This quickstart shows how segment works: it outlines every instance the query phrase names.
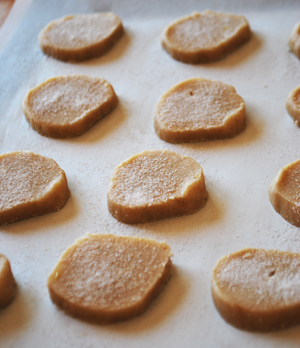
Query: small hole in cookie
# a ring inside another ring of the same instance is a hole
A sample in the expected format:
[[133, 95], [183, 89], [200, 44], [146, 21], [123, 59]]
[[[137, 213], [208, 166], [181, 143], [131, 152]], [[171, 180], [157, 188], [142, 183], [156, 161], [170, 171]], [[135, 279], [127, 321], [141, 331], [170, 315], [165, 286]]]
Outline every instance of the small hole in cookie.
[[195, 92], [191, 91], [188, 93], [192, 96], [195, 94], [193, 93]]
[[275, 275], [275, 270], [273, 270], [269, 273], [269, 277], [271, 277]]

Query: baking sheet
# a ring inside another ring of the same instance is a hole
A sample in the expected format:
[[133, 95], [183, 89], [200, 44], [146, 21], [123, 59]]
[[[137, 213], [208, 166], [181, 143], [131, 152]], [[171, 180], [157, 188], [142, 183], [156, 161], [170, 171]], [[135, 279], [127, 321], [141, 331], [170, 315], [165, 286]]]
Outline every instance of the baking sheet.
[[[0, 347], [80, 347], [243, 347], [299, 347], [300, 326], [277, 333], [259, 334], [240, 331], [225, 323], [214, 308], [210, 293], [210, 280], [212, 267], [221, 256], [245, 247], [255, 247], [300, 251], [300, 230], [286, 222], [273, 209], [268, 199], [268, 186], [280, 168], [300, 157], [299, 143], [300, 131], [284, 109], [287, 94], [300, 83], [300, 62], [289, 50], [287, 42], [291, 30], [300, 17], [300, 9], [296, 0], [271, 2], [212, 1], [208, 7], [212, 10], [239, 13], [247, 17], [254, 34], [252, 40], [225, 59], [212, 64], [189, 65], [173, 60], [160, 46], [160, 35], [164, 27], [177, 18], [195, 11], [205, 10], [209, 5], [204, 1], [84, 1], [44, 1], [18, 0], [0, 31], [0, 153], [18, 150], [29, 150], [52, 158], [65, 170], [72, 195], [62, 211], [0, 227], [0, 251], [9, 258], [18, 286], [17, 296], [12, 304], [0, 312]], [[50, 302], [45, 281], [61, 254], [74, 240], [88, 232], [141, 236], [167, 241], [173, 252], [174, 273], [164, 290], [153, 302], [148, 310], [138, 318], [114, 325], [104, 326], [91, 325], [69, 317]], [[157, 222], [130, 226], [117, 222], [108, 212], [106, 202], [107, 187], [114, 167], [129, 156], [147, 149], [167, 149], [192, 157], [203, 166], [209, 198], [204, 208], [193, 215]], [[174, 145], [161, 141], [155, 134], [153, 124], [154, 108], [160, 97], [168, 88], [185, 79], [198, 76], [218, 80], [233, 85], [246, 102], [247, 114], [247, 128], [242, 134], [232, 139], [192, 144]], [[28, 89], [53, 76], [78, 73], [103, 77], [112, 84], [119, 98], [119, 104], [115, 110], [80, 137], [69, 140], [57, 140], [43, 137], [31, 129], [23, 116], [21, 102]], [[39, 31], [51, 20], [72, 13], [85, 13], [111, 10], [121, 17], [127, 34], [104, 56], [82, 63], [64, 63], [45, 56], [39, 49], [37, 38]]]

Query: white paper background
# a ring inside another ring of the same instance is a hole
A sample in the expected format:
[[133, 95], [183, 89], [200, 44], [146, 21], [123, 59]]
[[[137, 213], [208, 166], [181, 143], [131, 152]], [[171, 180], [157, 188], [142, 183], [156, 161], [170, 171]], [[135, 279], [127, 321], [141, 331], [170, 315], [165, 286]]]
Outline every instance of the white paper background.
[[[27, 1], [18, 0], [0, 32], [0, 153], [18, 150], [29, 150], [53, 158], [66, 172], [72, 196], [61, 211], [0, 228], [0, 252], [9, 258], [18, 286], [18, 292], [14, 302], [0, 313], [0, 347], [231, 347], [299, 347], [300, 327], [276, 333], [258, 334], [240, 331], [225, 323], [214, 308], [210, 293], [210, 279], [212, 267], [221, 256], [245, 247], [257, 247], [296, 251], [300, 251], [300, 230], [286, 222], [273, 209], [268, 199], [268, 186], [281, 167], [299, 158], [300, 129], [293, 124], [285, 109], [287, 94], [300, 83], [300, 62], [289, 50], [287, 42], [291, 30], [300, 17], [300, 9], [296, 1], [269, 2], [213, 1], [209, 5], [204, 1], [133, 1]], [[52, 304], [47, 293], [46, 279], [63, 251], [85, 232], [143, 236], [165, 241], [172, 247], [174, 270], [171, 280], [145, 313], [136, 319], [110, 326], [91, 325], [67, 316]], [[111, 174], [117, 164], [128, 157], [146, 149], [169, 149], [192, 157], [203, 166], [209, 198], [205, 207], [196, 214], [160, 222], [129, 226], [118, 222], [107, 212], [106, 193]], [[173, 146], [162, 141], [155, 135], [153, 125], [154, 108], [160, 97], [168, 88], [185, 79], [198, 76], [218, 80], [233, 85], [246, 102], [247, 112], [247, 129], [234, 139]], [[43, 137], [31, 129], [23, 116], [21, 103], [26, 91], [52, 76], [78, 73], [104, 77], [112, 84], [119, 98], [119, 106], [82, 136], [69, 140], [56, 140]], [[195, 10], [201, 11], [207, 8], [243, 14], [249, 21], [254, 34], [251, 41], [223, 60], [212, 64], [200, 65], [187, 65], [174, 60], [160, 47], [160, 35], [163, 28], [172, 21]], [[41, 54], [36, 35], [50, 20], [72, 13], [86, 12], [113, 11], [122, 18], [126, 33], [111, 51], [101, 58], [78, 64], [60, 62]]]

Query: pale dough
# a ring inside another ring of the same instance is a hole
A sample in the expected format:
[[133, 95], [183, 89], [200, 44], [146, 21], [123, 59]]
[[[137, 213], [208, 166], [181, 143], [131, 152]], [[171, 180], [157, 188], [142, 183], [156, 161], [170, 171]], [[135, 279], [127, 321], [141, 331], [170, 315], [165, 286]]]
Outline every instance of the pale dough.
[[291, 50], [300, 60], [300, 22], [298, 22], [293, 29], [291, 35], [290, 34], [289, 45]]
[[29, 91], [26, 95], [23, 101], [23, 111], [28, 122], [34, 130], [45, 136], [56, 138], [69, 138], [79, 136], [85, 132], [101, 118], [116, 107], [118, 100], [113, 88], [108, 82], [101, 78], [80, 75], [52, 77]]
[[67, 313], [82, 320], [104, 324], [115, 322], [132, 318], [144, 312], [154, 297], [159, 293], [170, 276], [172, 264], [170, 247], [165, 242], [158, 242], [152, 239], [124, 236], [116, 236], [109, 234], [89, 234], [77, 240], [64, 253], [48, 279], [48, 288], [52, 301]]
[[44, 214], [59, 210], [64, 206], [70, 194], [65, 173], [57, 164], [54, 160], [43, 156], [28, 152], [18, 151], [0, 155], [0, 180], [1, 184], [0, 199], [0, 225], [6, 225], [6, 224]]
[[229, 138], [235, 136], [245, 129], [246, 124], [244, 100], [238, 95], [233, 87], [222, 82], [210, 80], [202, 78], [193, 78], [182, 82], [174, 86], [165, 93], [161, 98], [155, 109], [155, 130], [158, 136], [163, 140], [172, 143], [194, 142], [215, 139]]
[[65, 61], [78, 61], [90, 59], [102, 55], [111, 48], [122, 35], [124, 31], [121, 21], [117, 16], [112, 13], [95, 13], [91, 14], [71, 15], [50, 22], [41, 32], [38, 37], [40, 46], [44, 53], [58, 59]]
[[251, 31], [247, 20], [241, 16], [233, 14], [228, 14], [206, 10], [202, 13], [195, 12], [188, 16], [183, 17], [174, 22], [165, 29], [162, 36], [162, 45], [167, 52], [175, 59], [188, 63], [201, 63], [212, 62], [218, 60], [249, 40], [251, 36]]
[[293, 119], [295, 123], [299, 128], [300, 126], [300, 85], [294, 89], [288, 96], [286, 103], [286, 108], [289, 114]]
[[15, 282], [8, 259], [4, 256], [0, 254], [0, 309], [1, 309], [5, 307], [9, 304], [10, 304], [13, 299], [15, 295]]
[[230, 324], [240, 329], [254, 331], [266, 331], [281, 330], [300, 323], [300, 254], [296, 253], [248, 248], [225, 256], [218, 261], [213, 270], [212, 275], [212, 295], [214, 303], [221, 316]]
[[282, 168], [278, 173], [272, 182], [269, 188], [269, 198], [276, 212], [277, 212], [286, 220], [295, 226], [300, 227], [300, 185], [299, 187], [300, 180], [300, 160], [296, 160]]
[[194, 213], [203, 207], [208, 196], [205, 186], [204, 174], [200, 165], [190, 157], [180, 155], [174, 152], [159, 150], [153, 150], [149, 151], [145, 151], [131, 157], [116, 167], [113, 173], [109, 186], [107, 198], [109, 211], [113, 217], [122, 222], [131, 224], [152, 221]]

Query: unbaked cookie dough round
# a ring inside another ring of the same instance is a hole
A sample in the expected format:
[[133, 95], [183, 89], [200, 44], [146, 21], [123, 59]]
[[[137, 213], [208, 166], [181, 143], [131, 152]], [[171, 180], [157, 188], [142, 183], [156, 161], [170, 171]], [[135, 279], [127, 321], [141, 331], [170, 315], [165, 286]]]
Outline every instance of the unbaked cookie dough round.
[[190, 157], [180, 155], [174, 152], [159, 150], [152, 150], [150, 151], [144, 151], [133, 156], [123, 162], [115, 168], [110, 182], [107, 196], [108, 202], [108, 208], [111, 215], [120, 221], [128, 224], [148, 222], [194, 213], [203, 207], [208, 196], [205, 186], [204, 174], [200, 165]]
[[243, 131], [246, 125], [245, 110], [245, 104], [243, 99], [238, 95], [233, 87], [222, 82], [210, 80], [202, 78], [193, 78], [182, 82], [174, 86], [165, 93], [161, 98], [155, 109], [155, 130], [157, 134], [162, 140], [173, 143], [197, 142], [207, 140], [228, 138], [233, 137]]
[[132, 318], [144, 312], [152, 300], [162, 289], [170, 276], [172, 267], [170, 247], [166, 243], [156, 241], [152, 239], [124, 236], [117, 236], [109, 234], [87, 234], [86, 236], [76, 240], [63, 254], [48, 279], [48, 287], [51, 299], [57, 306], [63, 309], [66, 313], [83, 320], [103, 324], [111, 323]]
[[0, 309], [1, 309], [5, 307], [11, 303], [15, 295], [15, 281], [12, 273], [10, 264], [8, 260], [5, 256], [0, 254]]
[[124, 31], [121, 20], [114, 13], [95, 13], [91, 14], [70, 15], [50, 22], [41, 32], [38, 37], [40, 46], [44, 53], [57, 59], [65, 61], [81, 61], [100, 56], [108, 51], [122, 35]]
[[294, 89], [288, 96], [286, 103], [286, 108], [289, 114], [293, 119], [295, 123], [299, 128], [300, 126], [300, 85]]
[[212, 295], [214, 303], [221, 316], [230, 324], [240, 329], [252, 331], [268, 331], [281, 330], [296, 325], [300, 325], [300, 254], [273, 250], [268, 250], [248, 248], [225, 256], [220, 259], [215, 266], [212, 273]]
[[218, 60], [249, 40], [251, 36], [251, 31], [247, 21], [243, 16], [232, 14], [227, 14], [219, 12], [215, 12], [207, 10], [202, 13], [195, 12], [188, 16], [183, 17], [174, 22], [165, 29], [162, 35], [162, 46], [172, 57], [180, 61], [188, 63], [203, 63], [212, 62]]
[[59, 210], [64, 206], [70, 194], [65, 173], [53, 159], [29, 152], [18, 151], [0, 155], [0, 180], [1, 184], [0, 197], [0, 225], [4, 225]]
[[300, 58], [300, 22], [298, 22], [294, 27], [291, 33], [289, 41], [289, 45], [292, 52], [296, 55], [299, 60]]
[[33, 129], [42, 135], [54, 138], [69, 138], [79, 136], [85, 132], [101, 118], [116, 107], [118, 100], [113, 88], [107, 81], [101, 78], [81, 75], [72, 75], [70, 76], [60, 76], [51, 78], [32, 89], [28, 91], [23, 101], [23, 110], [26, 119]]

